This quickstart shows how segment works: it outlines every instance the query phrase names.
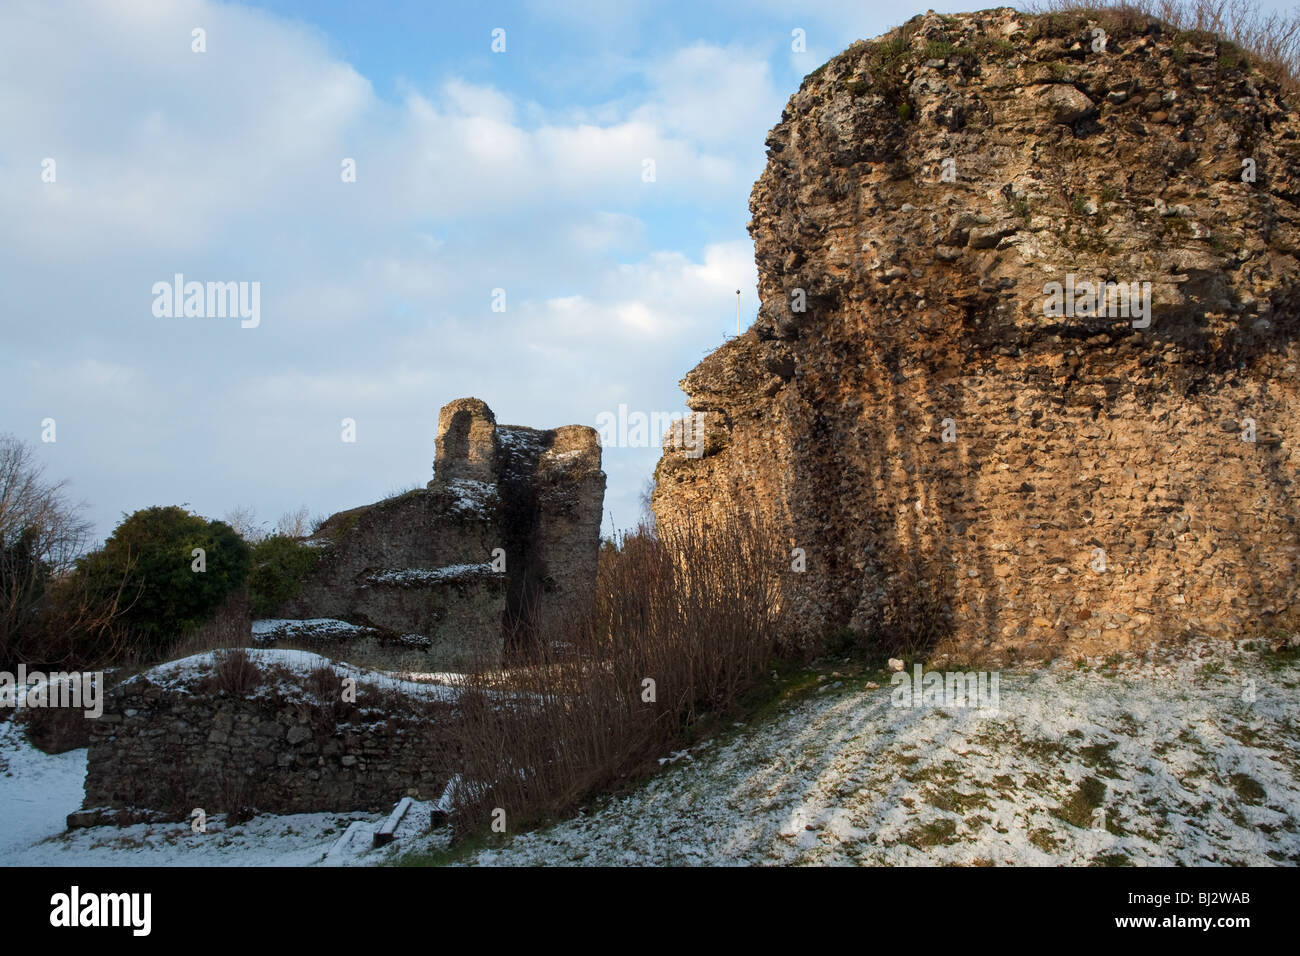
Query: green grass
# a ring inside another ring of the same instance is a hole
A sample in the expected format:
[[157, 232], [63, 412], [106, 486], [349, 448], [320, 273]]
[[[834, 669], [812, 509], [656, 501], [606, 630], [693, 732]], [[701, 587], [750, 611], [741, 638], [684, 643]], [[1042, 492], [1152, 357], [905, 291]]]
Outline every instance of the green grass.
[[806, 665], [778, 660], [773, 668], [777, 675], [759, 682], [740, 698], [740, 704], [744, 722], [760, 723], [785, 712], [792, 704], [814, 692], [823, 683], [817, 679], [825, 676], [823, 671]]
[[1192, 234], [1192, 227], [1187, 221], [1178, 216], [1166, 216], [1158, 218], [1158, 230], [1164, 238], [1186, 238]]
[[954, 53], [954, 46], [951, 42], [936, 40], [932, 40], [927, 43], [923, 51], [922, 59], [926, 60], [933, 59], [945, 59]]
[[1235, 43], [1227, 40], [1219, 40], [1219, 58], [1218, 63], [1220, 70], [1246, 69], [1250, 67], [1249, 55]]
[[500, 848], [510, 842], [505, 834], [479, 833], [444, 848], [412, 850], [395, 857], [382, 865], [398, 867], [425, 867], [444, 866], [463, 861], [486, 849]]
[[950, 42], [938, 40], [933, 40], [928, 42], [924, 48], [920, 57], [922, 61], [934, 59], [947, 59], [957, 57], [975, 59], [978, 55], [974, 48], [967, 46], [956, 46]]
[[[1300, 661], [1300, 647], [1288, 647], [1279, 652], [1269, 652], [1261, 656], [1261, 660], [1268, 669], [1275, 672], [1289, 669]], [[1284, 633], [1278, 635], [1285, 637]]]
[[981, 793], [965, 793], [955, 790], [941, 790], [932, 794], [928, 795], [928, 802], [937, 809], [963, 815], [974, 809], [991, 809], [988, 799]]
[[1017, 54], [1018, 50], [1016, 44], [1008, 40], [1000, 38], [996, 39], [982, 39], [977, 44], [977, 51], [996, 59], [1007, 59]]

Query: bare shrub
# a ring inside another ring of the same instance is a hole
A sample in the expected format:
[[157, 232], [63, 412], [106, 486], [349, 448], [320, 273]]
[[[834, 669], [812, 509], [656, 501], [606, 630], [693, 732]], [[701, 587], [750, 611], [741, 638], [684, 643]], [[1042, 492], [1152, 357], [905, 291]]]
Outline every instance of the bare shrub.
[[49, 706], [45, 707], [25, 707], [17, 712], [27, 738], [35, 747], [48, 754], [57, 754], [90, 746], [90, 721], [83, 708]]
[[207, 690], [212, 691], [223, 691], [233, 697], [245, 697], [261, 683], [262, 675], [256, 663], [245, 648], [230, 648], [214, 651], [213, 656], [213, 669], [207, 680]]
[[239, 824], [251, 819], [256, 815], [255, 802], [255, 790], [249, 778], [243, 774], [233, 771], [220, 774], [218, 785], [220, 804], [218, 810], [225, 814], [225, 821], [227, 826]]
[[353, 694], [345, 695], [344, 674], [329, 665], [315, 666], [305, 675], [278, 664], [272, 664], [263, 672], [264, 683], [278, 686], [282, 692], [280, 696], [294, 700], [294, 710], [298, 720], [310, 727], [319, 746], [348, 726], [359, 728], [385, 723], [393, 733], [432, 720], [445, 718], [447, 705], [410, 692], [398, 682], [380, 679], [378, 683], [357, 681]]
[[294, 512], [285, 512], [277, 521], [275, 533], [282, 536], [296, 539], [306, 537], [311, 533], [313, 520], [308, 506], [304, 504]]
[[28, 663], [38, 663], [49, 669], [78, 669], [99, 668], [132, 663], [135, 643], [124, 618], [141, 592], [129, 584], [134, 565], [128, 558], [112, 586], [93, 585], [88, 576], [75, 570], [55, 575], [49, 583], [38, 621], [10, 651], [12, 656]]
[[[69, 625], [83, 624], [86, 630], [95, 631], [105, 609], [87, 602], [62, 610], [64, 619], [56, 622], [64, 631], [51, 628], [47, 616], [57, 583], [71, 572], [76, 559], [87, 547], [91, 524], [83, 516], [84, 506], [69, 499], [66, 482], [47, 479], [32, 447], [10, 435], [0, 435], [0, 665], [25, 661], [60, 665], [75, 656], [73, 645], [82, 632], [65, 633]], [[46, 648], [45, 639], [52, 639], [53, 646]], [[81, 595], [68, 594], [74, 600]]]
[[251, 639], [251, 622], [250, 603], [247, 590], [241, 588], [226, 597], [210, 619], [185, 635], [168, 654], [170, 659], [178, 659], [213, 650], [247, 647]]
[[9, 545], [26, 531], [34, 537], [34, 553], [54, 571], [67, 570], [86, 546], [91, 526], [81, 515], [82, 505], [73, 503], [68, 496], [66, 482], [47, 479], [30, 446], [9, 435], [0, 435], [0, 542]]
[[311, 698], [319, 702], [332, 702], [336, 700], [342, 700], [342, 680], [339, 674], [331, 667], [322, 665], [314, 668], [308, 673], [304, 681], [304, 688]]
[[342, 678], [331, 666], [319, 666], [311, 670], [303, 681], [304, 699], [299, 706], [299, 713], [305, 716], [319, 745], [337, 732], [339, 725], [359, 716], [359, 712], [356, 703], [344, 700]]
[[705, 713], [725, 715], [767, 667], [785, 635], [779, 580], [786, 567], [783, 541], [751, 515], [733, 515], [722, 519], [662, 526], [653, 534], [644, 527], [602, 550], [593, 610], [537, 636], [506, 671], [479, 669], [464, 678], [455, 731], [460, 776], [455, 824], [461, 835], [487, 826], [496, 807], [505, 809], [512, 825], [562, 812], [592, 792], [627, 780], [691, 737]]
[[267, 532], [264, 526], [256, 521], [256, 510], [251, 506], [245, 505], [234, 508], [227, 512], [223, 519], [243, 540], [250, 544], [255, 544], [267, 537]]

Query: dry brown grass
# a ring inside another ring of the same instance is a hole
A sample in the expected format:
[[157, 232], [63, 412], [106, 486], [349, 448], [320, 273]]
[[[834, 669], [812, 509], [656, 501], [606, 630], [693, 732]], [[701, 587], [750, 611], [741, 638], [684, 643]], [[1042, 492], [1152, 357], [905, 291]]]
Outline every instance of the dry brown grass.
[[224, 692], [233, 697], [245, 697], [262, 683], [263, 676], [256, 663], [245, 648], [220, 649], [213, 652], [213, 668], [204, 681], [209, 692]]
[[595, 611], [567, 623], [562, 634], [541, 635], [533, 648], [507, 671], [479, 671], [465, 678], [456, 731], [460, 782], [455, 820], [459, 834], [486, 830], [496, 809], [505, 810], [508, 829], [566, 811], [592, 792], [618, 786], [691, 737], [703, 713], [724, 714], [735, 708], [742, 693], [766, 670], [785, 635], [779, 592], [780, 575], [787, 570], [782, 541], [752, 518], [740, 515], [707, 523], [643, 529], [622, 538], [616, 550], [605, 550], [598, 574]]
[[90, 741], [90, 718], [86, 718], [84, 708], [72, 707], [51, 706], [47, 707], [25, 707], [16, 713], [31, 744], [47, 754], [58, 754], [88, 746]]

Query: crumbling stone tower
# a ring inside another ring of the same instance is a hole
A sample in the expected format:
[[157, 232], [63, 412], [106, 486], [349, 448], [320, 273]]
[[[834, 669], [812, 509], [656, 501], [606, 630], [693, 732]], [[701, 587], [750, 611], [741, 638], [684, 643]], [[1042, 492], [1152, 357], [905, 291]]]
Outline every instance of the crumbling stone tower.
[[592, 601], [605, 482], [597, 433], [587, 426], [568, 426], [547, 430], [498, 425], [490, 408], [481, 400], [466, 397], [447, 404], [439, 414], [434, 477], [425, 488], [332, 516], [306, 543], [321, 550], [321, 558], [296, 595], [278, 610], [284, 618], [342, 620], [366, 630], [348, 635], [350, 656], [375, 666], [434, 669], [502, 664], [510, 649], [554, 634]]
[[[1106, 653], [1191, 634], [1230, 639], [1259, 636], [1294, 614], [1300, 577], [1300, 150], [1296, 100], [1230, 45], [1204, 33], [1180, 33], [1151, 18], [1098, 12], [1034, 16], [1005, 8], [952, 16], [925, 13], [875, 41], [857, 43], [807, 76], [767, 138], [768, 161], [750, 202], [761, 305], [754, 327], [705, 358], [682, 382], [691, 409], [704, 413], [709, 449], [698, 459], [669, 447], [658, 467], [654, 511], [665, 522], [733, 506], [767, 513], [789, 531], [789, 546], [806, 551], [806, 572], [789, 574], [787, 594], [799, 620], [815, 635], [848, 631], [883, 643], [915, 622], [939, 621], [943, 639], [1025, 657]], [[1055, 289], [1114, 281], [1148, 289], [1146, 315], [1049, 308]]]

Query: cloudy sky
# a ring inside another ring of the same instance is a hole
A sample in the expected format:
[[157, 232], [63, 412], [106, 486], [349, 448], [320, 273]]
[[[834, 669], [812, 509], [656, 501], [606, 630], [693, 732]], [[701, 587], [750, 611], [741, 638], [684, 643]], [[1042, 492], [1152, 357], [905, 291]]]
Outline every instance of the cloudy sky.
[[[503, 424], [595, 424], [602, 411], [684, 412], [678, 380], [734, 329], [737, 288], [746, 326], [757, 307], [747, 196], [764, 163], [764, 137], [804, 75], [859, 37], [871, 37], [936, 3], [814, 2], [529, 2], [510, 4], [166, 0], [5, 0], [0, 5], [0, 287], [3, 291], [0, 428], [34, 444], [51, 477], [66, 478], [105, 536], [123, 514], [148, 505], [181, 504], [212, 518], [249, 505], [268, 523], [303, 504], [320, 515], [369, 502], [430, 479], [438, 407], [468, 394], [485, 399]], [[260, 282], [260, 325], [243, 329], [238, 319], [155, 316], [153, 287], [180, 272], [189, 281]], [[634, 524], [658, 448], [605, 448], [607, 530]], [[342, 441], [342, 419], [356, 420], [356, 442]], [[806, 53], [792, 50], [793, 30], [806, 36]], [[492, 51], [495, 29], [504, 30], [505, 52]], [[42, 442], [45, 420], [55, 420], [54, 442]], [[492, 311], [495, 289], [504, 290], [505, 311]], [[206, 52], [194, 52], [194, 30], [202, 29]], [[355, 182], [342, 181], [347, 159], [355, 162]]]

